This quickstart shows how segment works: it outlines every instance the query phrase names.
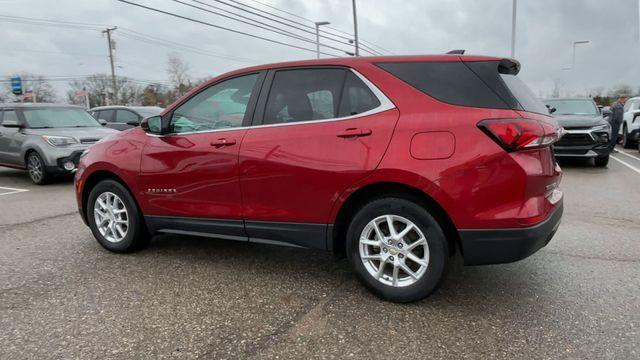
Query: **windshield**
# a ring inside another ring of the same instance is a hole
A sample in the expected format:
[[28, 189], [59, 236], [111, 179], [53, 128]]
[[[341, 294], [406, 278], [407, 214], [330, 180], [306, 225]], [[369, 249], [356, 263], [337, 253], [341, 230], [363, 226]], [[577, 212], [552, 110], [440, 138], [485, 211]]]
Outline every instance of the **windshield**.
[[144, 118], [148, 118], [148, 117], [160, 115], [164, 109], [160, 107], [147, 107], [143, 108], [133, 108]]
[[598, 109], [591, 100], [585, 100], [578, 99], [574, 100], [549, 100], [545, 101], [545, 104], [556, 109], [553, 115], [598, 115]]
[[89, 113], [82, 109], [78, 108], [35, 108], [33, 109], [23, 109], [22, 111], [27, 125], [31, 128], [54, 128], [77, 127], [102, 127]]

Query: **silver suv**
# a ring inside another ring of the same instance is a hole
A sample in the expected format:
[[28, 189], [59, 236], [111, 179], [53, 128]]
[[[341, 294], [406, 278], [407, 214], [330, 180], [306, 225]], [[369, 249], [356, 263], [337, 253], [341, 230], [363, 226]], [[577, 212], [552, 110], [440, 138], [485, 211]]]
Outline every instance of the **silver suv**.
[[92, 144], [106, 136], [118, 132], [104, 127], [96, 120], [82, 107], [67, 105], [39, 104], [0, 104], [0, 166], [29, 170], [30, 180], [39, 185], [44, 184], [55, 175], [63, 175], [73, 173], [82, 152]]

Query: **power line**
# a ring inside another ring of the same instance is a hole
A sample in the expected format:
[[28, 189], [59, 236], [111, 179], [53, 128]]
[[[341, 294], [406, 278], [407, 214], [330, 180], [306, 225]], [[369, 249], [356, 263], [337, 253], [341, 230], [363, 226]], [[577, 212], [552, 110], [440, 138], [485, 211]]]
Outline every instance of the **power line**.
[[[238, 1], [232, 0], [228, 0], [229, 2], [243, 6], [277, 18], [275, 19], [264, 15], [229, 3], [225, 1], [219, 0], [212, 0], [238, 10], [243, 11], [258, 17], [264, 18], [276, 23], [291, 27], [300, 31], [315, 35], [315, 27], [288, 19], [277, 15], [243, 3]], [[342, 41], [322, 35], [320, 37], [337, 42], [341, 44], [348, 44]], [[281, 19], [290, 22], [299, 26], [297, 26], [278, 20]], [[195, 2], [199, 2], [201, 1], [195, 0], [191, 0]], [[345, 40], [349, 40], [348, 38], [344, 38]], [[299, 27], [302, 26], [303, 28]]]
[[[279, 8], [257, 0], [250, 0], [253, 2], [274, 10], [278, 11], [311, 23], [314, 23], [314, 20], [309, 19], [296, 14]], [[324, 33], [328, 34], [348, 40], [353, 40], [353, 34], [343, 31], [334, 27], [328, 26], [324, 26], [327, 28], [338, 32], [348, 36], [348, 37], [322, 30]], [[263, 10], [253, 7], [249, 5], [244, 4], [242, 5], [253, 8], [283, 19], [294, 22], [294, 21]], [[381, 50], [390, 53], [394, 53], [390, 51], [363, 39], [360, 39], [361, 42], [365, 42]], [[237, 3], [242, 3], [235, 0], [228, 0]], [[295, 23], [307, 26], [309, 26], [298, 22]]]
[[[159, 9], [125, 0], [117, 0], [117, 1], [138, 7], [151, 11], [160, 13], [174, 17], [208, 26], [219, 29], [224, 30], [238, 34], [243, 35], [262, 40], [269, 42], [294, 48], [306, 51], [315, 53], [315, 50], [277, 40], [255, 35], [242, 31], [221, 26], [185, 16]], [[333, 56], [337, 56], [333, 54], [323, 53], [324, 55]]]
[[[280, 35], [291, 37], [295, 39], [309, 43], [315, 44], [316, 42], [312, 40], [291, 32], [274, 27], [271, 25], [249, 18], [251, 20], [259, 24], [263, 24], [267, 26], [258, 25], [251, 22], [238, 19], [213, 11], [191, 4], [186, 3], [180, 0], [170, 0], [175, 2], [197, 9], [210, 13], [242, 23], [276, 33]], [[325, 45], [325, 46], [338, 51], [344, 51], [344, 50], [333, 46]], [[212, 7], [214, 6], [195, 0], [191, 0], [197, 3], [202, 4], [206, 6]], [[231, 13], [237, 16], [242, 16], [237, 14]]]
[[[195, 53], [206, 56], [222, 58], [235, 61], [255, 64], [261, 62], [258, 60], [221, 54], [204, 50], [187, 45], [156, 37], [129, 29], [120, 27], [119, 32], [120, 36], [124, 36], [136, 40], [156, 45], [159, 45], [174, 49]], [[110, 25], [87, 23], [82, 23], [45, 19], [30, 18], [4, 15], [0, 15], [0, 21], [5, 21], [15, 23], [24, 23], [36, 25], [59, 27], [75, 29], [80, 28], [87, 30], [92, 30], [101, 31], [103, 27], [111, 26]], [[86, 28], [91, 25], [94, 28]]]

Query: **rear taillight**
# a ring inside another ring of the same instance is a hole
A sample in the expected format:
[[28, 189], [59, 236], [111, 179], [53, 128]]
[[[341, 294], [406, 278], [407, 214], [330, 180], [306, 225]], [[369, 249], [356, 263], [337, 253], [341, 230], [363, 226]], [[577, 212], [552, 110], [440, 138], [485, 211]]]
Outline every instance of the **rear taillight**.
[[507, 151], [516, 151], [549, 146], [555, 142], [560, 138], [560, 128], [544, 122], [532, 119], [521, 118], [517, 119], [489, 119], [480, 121], [477, 126]]

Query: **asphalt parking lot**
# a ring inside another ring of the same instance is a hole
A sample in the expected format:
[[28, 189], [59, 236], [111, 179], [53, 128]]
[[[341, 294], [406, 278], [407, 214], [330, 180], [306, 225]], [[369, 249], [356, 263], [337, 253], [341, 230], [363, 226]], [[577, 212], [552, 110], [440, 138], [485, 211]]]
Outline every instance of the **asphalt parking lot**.
[[561, 162], [564, 171], [565, 213], [561, 227], [550, 245], [528, 259], [508, 265], [454, 268], [438, 293], [419, 303], [401, 305], [380, 301], [358, 284], [344, 260], [322, 252], [293, 248], [173, 236], [156, 237], [148, 249], [132, 255], [114, 255], [100, 248], [77, 214], [71, 181], [65, 180], [41, 188], [30, 184], [26, 173], [0, 168], [0, 358], [287, 358], [457, 358], [553, 359], [562, 358], [623, 359], [640, 358], [640, 153], [625, 149], [603, 170], [579, 161]]

